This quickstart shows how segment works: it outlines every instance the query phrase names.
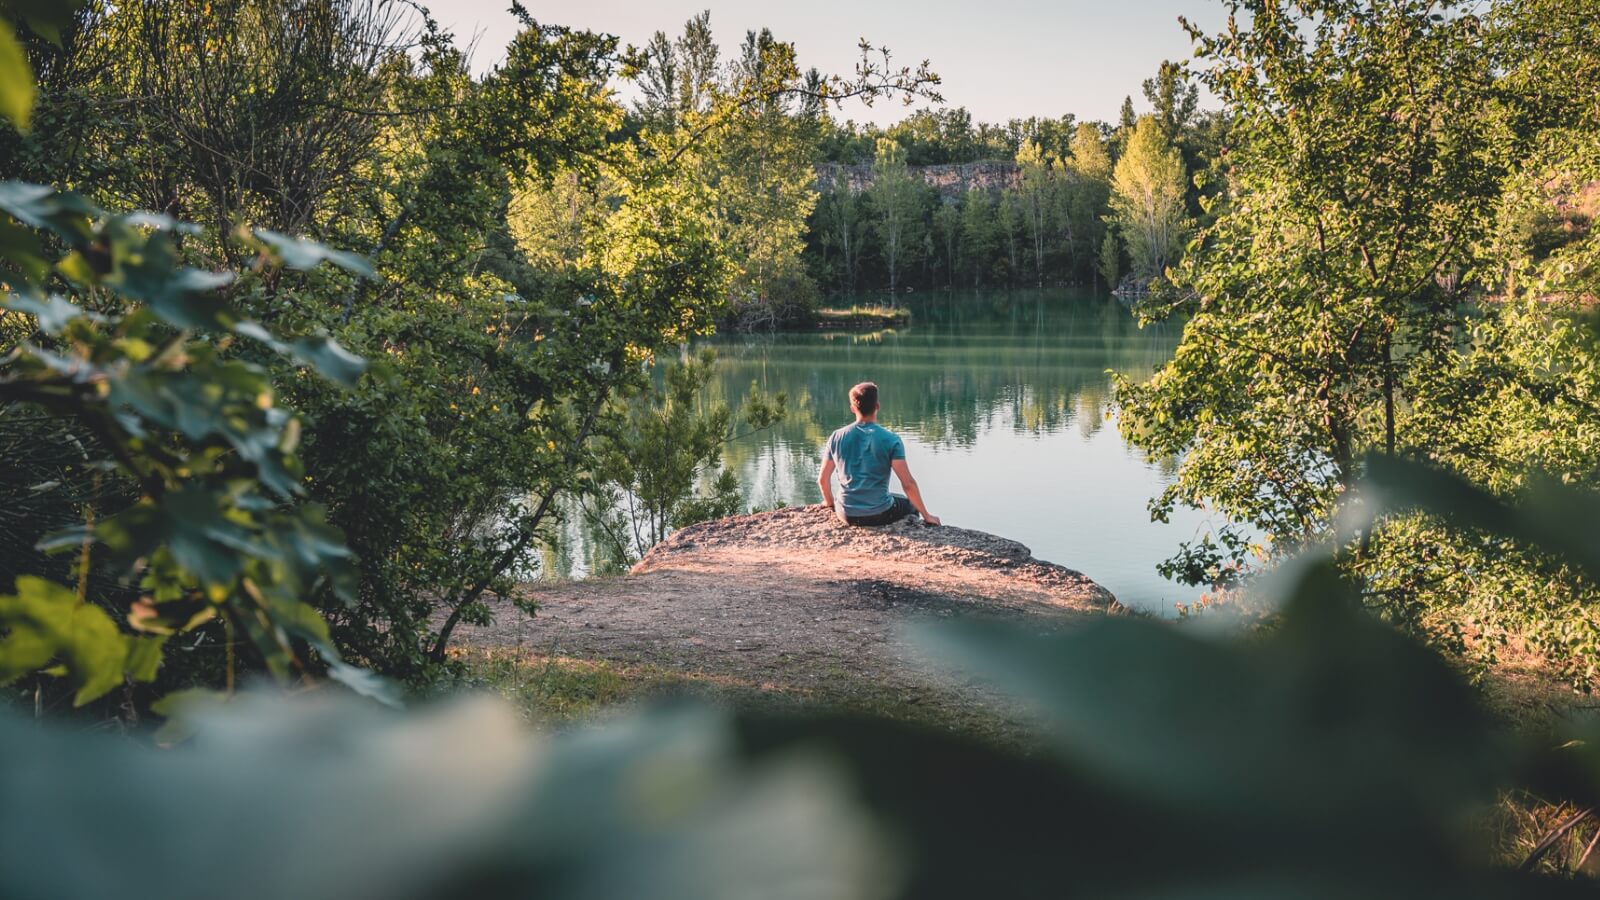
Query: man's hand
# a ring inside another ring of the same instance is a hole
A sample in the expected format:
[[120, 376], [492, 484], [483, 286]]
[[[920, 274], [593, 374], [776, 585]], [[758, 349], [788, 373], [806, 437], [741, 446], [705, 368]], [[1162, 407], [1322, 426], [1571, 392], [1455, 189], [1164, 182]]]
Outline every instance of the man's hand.
[[923, 517], [923, 521], [930, 526], [938, 526], [942, 524], [940, 519], [935, 516], [924, 514]]
[[835, 467], [835, 461], [830, 457], [825, 457], [817, 481], [822, 498], [822, 505], [829, 508], [833, 508], [834, 502], [832, 487], [832, 477]]

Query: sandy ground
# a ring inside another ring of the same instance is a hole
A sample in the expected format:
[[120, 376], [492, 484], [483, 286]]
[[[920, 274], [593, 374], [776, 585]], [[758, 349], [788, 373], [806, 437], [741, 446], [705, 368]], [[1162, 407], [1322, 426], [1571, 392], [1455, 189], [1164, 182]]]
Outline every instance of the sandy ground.
[[903, 632], [909, 622], [978, 615], [1030, 621], [1042, 628], [1059, 627], [1083, 616], [1121, 611], [1110, 593], [1076, 571], [1034, 559], [1024, 545], [985, 533], [952, 527], [927, 527], [914, 517], [882, 528], [844, 527], [826, 508], [813, 506], [735, 517], [685, 528], [655, 548], [625, 576], [522, 587], [524, 597], [538, 602], [538, 614], [530, 618], [505, 604], [490, 627], [463, 627], [462, 642], [482, 648], [520, 647], [531, 654], [649, 665], [722, 684], [877, 709], [896, 704], [923, 704], [938, 718], [961, 718], [960, 713], [994, 705], [986, 691], [929, 663]]

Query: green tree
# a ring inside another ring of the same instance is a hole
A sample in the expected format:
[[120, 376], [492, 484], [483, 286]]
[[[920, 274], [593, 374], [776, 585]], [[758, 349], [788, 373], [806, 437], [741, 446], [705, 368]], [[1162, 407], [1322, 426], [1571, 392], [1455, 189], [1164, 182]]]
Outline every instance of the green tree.
[[1144, 81], [1142, 85], [1143, 94], [1152, 107], [1153, 114], [1160, 125], [1167, 140], [1172, 143], [1178, 143], [1198, 111], [1199, 86], [1188, 81], [1187, 74], [1182, 64], [1163, 60], [1155, 77]]
[[1000, 247], [1000, 238], [996, 215], [996, 204], [991, 196], [981, 191], [970, 191], [965, 194], [961, 201], [961, 260], [964, 271], [972, 280], [973, 287], [980, 286], [993, 277], [995, 266], [995, 257]]
[[1185, 215], [1185, 180], [1181, 155], [1167, 141], [1157, 120], [1150, 115], [1139, 119], [1114, 170], [1110, 203], [1113, 220], [1126, 241], [1135, 274], [1146, 280], [1160, 276], [1178, 259], [1188, 224]]
[[664, 131], [671, 131], [676, 127], [679, 114], [684, 107], [686, 92], [678, 52], [678, 46], [662, 31], [657, 30], [643, 50], [639, 79], [640, 98], [636, 103], [636, 110], [647, 126]]
[[874, 210], [874, 228], [879, 238], [879, 247], [887, 270], [890, 293], [898, 292], [901, 274], [913, 255], [913, 249], [919, 239], [924, 190], [920, 182], [907, 168], [904, 151], [897, 142], [884, 138], [878, 140], [869, 195]]
[[[1053, 234], [1062, 186], [1063, 169], [1060, 160], [1045, 158], [1036, 143], [1028, 142], [1023, 144], [1016, 158], [1019, 174], [1016, 195], [1019, 211], [1030, 241], [1037, 285], [1044, 283], [1047, 246]], [[1072, 239], [1069, 222], [1064, 223], [1069, 230], [1067, 240], [1069, 247]]]
[[1105, 219], [1109, 206], [1113, 166], [1106, 143], [1098, 127], [1088, 123], [1080, 123], [1075, 131], [1070, 147], [1070, 155], [1064, 162], [1067, 175], [1061, 197], [1061, 215], [1074, 263], [1074, 275], [1082, 274], [1093, 280], [1097, 257], [1103, 255], [1106, 232]]
[[861, 261], [861, 256], [870, 223], [862, 196], [853, 190], [848, 175], [842, 171], [837, 171], [830, 190], [820, 197], [817, 205], [813, 232], [825, 256], [831, 251], [839, 254], [835, 269], [837, 289], [847, 292], [855, 292]]
[[940, 262], [944, 270], [946, 287], [953, 286], [958, 265], [962, 238], [961, 208], [957, 202], [941, 201], [936, 205], [931, 222], [933, 235], [936, 239]]
[[1107, 228], [1098, 252], [1096, 263], [1096, 272], [1103, 278], [1110, 289], [1114, 289], [1118, 286], [1121, 273], [1121, 249], [1114, 230]]
[[[1133, 442], [1159, 452], [1184, 451], [1177, 481], [1155, 507], [1158, 514], [1174, 503], [1205, 504], [1270, 535], [1280, 551], [1323, 539], [1367, 450], [1433, 455], [1449, 445], [1446, 428], [1406, 422], [1407, 410], [1426, 407], [1440, 377], [1456, 368], [1466, 290], [1491, 272], [1479, 251], [1494, 219], [1494, 200], [1507, 168], [1492, 58], [1485, 51], [1482, 21], [1460, 10], [1437, 16], [1438, 4], [1411, 2], [1375, 6], [1346, 1], [1319, 4], [1313, 14], [1288, 3], [1230, 3], [1237, 20], [1254, 23], [1212, 36], [1196, 34], [1201, 54], [1212, 66], [1206, 80], [1228, 105], [1232, 130], [1228, 204], [1175, 274], [1178, 302], [1158, 306], [1191, 312], [1176, 358], [1145, 384], [1124, 386], [1125, 432]], [[1362, 541], [1350, 566], [1373, 573], [1419, 566], [1425, 540], [1410, 540], [1397, 530]], [[1415, 607], [1384, 583], [1369, 601], [1418, 625]], [[1476, 563], [1448, 553], [1427, 566], [1466, 572]]]
[[[264, 370], [227, 353], [240, 340], [353, 387], [366, 365], [323, 333], [287, 340], [243, 316], [217, 292], [235, 276], [186, 266], [179, 256], [179, 239], [202, 231], [157, 214], [108, 215], [78, 195], [24, 182], [0, 182], [0, 279], [0, 336], [11, 342], [0, 362], [0, 414], [18, 406], [70, 420], [84, 439], [60, 428], [40, 434], [72, 439], [92, 477], [125, 481], [122, 504], [107, 511], [86, 503], [82, 527], [44, 537], [41, 550], [70, 549], [76, 557], [75, 590], [34, 575], [17, 575], [9, 595], [0, 595], [0, 683], [35, 677], [35, 710], [42, 709], [43, 676], [62, 677], [78, 707], [123, 686], [134, 712], [133, 685], [157, 680], [168, 638], [176, 634], [226, 647], [225, 684], [232, 689], [239, 654], [284, 682], [325, 672], [355, 689], [392, 701], [388, 687], [343, 660], [309, 598], [322, 588], [350, 601], [353, 570], [348, 549], [319, 506], [301, 503], [300, 421], [278, 404]], [[256, 277], [280, 264], [309, 269], [329, 260], [360, 274], [372, 274], [361, 259], [268, 230], [241, 229], [230, 238], [255, 256]], [[8, 20], [0, 17], [0, 69], [8, 74], [0, 93], [0, 115], [21, 130], [33, 121], [32, 74]], [[72, 9], [38, 9], [23, 18], [33, 29], [58, 35]], [[136, 592], [94, 575], [97, 569], [137, 585]], [[46, 481], [31, 488], [37, 494], [60, 486]]]
[[675, 529], [737, 513], [743, 500], [735, 473], [721, 465], [725, 445], [779, 423], [786, 415], [786, 396], [766, 397], [752, 388], [737, 422], [727, 402], [706, 400], [705, 393], [714, 376], [715, 353], [708, 350], [665, 367], [661, 386], [651, 384], [614, 403], [617, 408], [601, 426], [594, 507], [590, 515], [619, 567], [638, 559]]

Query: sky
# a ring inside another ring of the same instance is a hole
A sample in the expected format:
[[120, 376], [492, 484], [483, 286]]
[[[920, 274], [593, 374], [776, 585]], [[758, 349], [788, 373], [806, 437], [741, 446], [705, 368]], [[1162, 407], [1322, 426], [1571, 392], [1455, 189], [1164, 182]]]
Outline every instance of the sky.
[[[718, 2], [703, 0], [523, 0], [537, 21], [616, 34], [625, 42], [643, 46], [657, 29], [676, 37], [689, 17], [706, 8], [725, 58], [737, 48], [746, 30], [770, 27], [778, 39], [795, 43], [800, 65], [843, 74], [854, 72], [861, 37], [892, 50], [897, 64], [914, 65], [926, 57], [944, 80], [939, 90], [948, 106], [966, 106], [978, 121], [1003, 122], [1014, 117], [1075, 115], [1082, 119], [1115, 120], [1124, 97], [1132, 95], [1137, 110], [1147, 110], [1139, 85], [1166, 59], [1187, 60], [1193, 48], [1176, 18], [1183, 14], [1207, 30], [1218, 29], [1226, 19], [1218, 0], [815, 0], [776, 2]], [[458, 45], [477, 40], [473, 64], [481, 72], [494, 64], [517, 27], [506, 0], [439, 0], [427, 4], [443, 26], [455, 33]], [[872, 109], [850, 102], [836, 116], [887, 125], [916, 108], [881, 100]]]

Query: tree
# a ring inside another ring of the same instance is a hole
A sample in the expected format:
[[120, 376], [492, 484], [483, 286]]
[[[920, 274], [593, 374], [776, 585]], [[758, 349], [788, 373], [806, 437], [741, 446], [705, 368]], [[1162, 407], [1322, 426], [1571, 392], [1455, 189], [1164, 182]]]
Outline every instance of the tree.
[[[1037, 284], [1043, 285], [1047, 242], [1057, 210], [1062, 179], [1062, 168], [1059, 161], [1044, 157], [1036, 143], [1026, 142], [1019, 151], [1016, 160], [1019, 171], [1019, 181], [1016, 191], [1019, 210], [1030, 240]], [[1069, 247], [1071, 241], [1070, 222], [1066, 222], [1067, 239]]]
[[709, 111], [718, 82], [719, 49], [713, 38], [709, 20], [710, 12], [706, 10], [688, 20], [681, 36], [675, 44], [678, 60], [680, 96], [678, 107], [683, 112], [705, 113]]
[[785, 417], [786, 399], [782, 393], [771, 399], [752, 388], [739, 418], [746, 430], [736, 434], [733, 409], [725, 402], [708, 402], [703, 396], [714, 375], [715, 353], [708, 350], [665, 367], [660, 386], [648, 383], [617, 402], [601, 429], [594, 497], [597, 507], [590, 514], [619, 567], [635, 561], [672, 531], [698, 522], [738, 513], [742, 500], [738, 478], [721, 464], [726, 444], [777, 424]]
[[835, 175], [831, 189], [820, 198], [816, 210], [817, 225], [814, 231], [825, 254], [829, 249], [838, 251], [837, 288], [850, 294], [856, 290], [861, 254], [869, 223], [861, 196], [853, 190], [845, 173], [839, 170]]
[[999, 247], [999, 237], [996, 219], [996, 203], [987, 193], [980, 191], [968, 191], [961, 200], [961, 258], [963, 269], [971, 278], [974, 287], [980, 286], [993, 276], [995, 255]]
[[1020, 242], [1024, 226], [1022, 220], [1022, 210], [1013, 191], [1008, 190], [1000, 192], [994, 213], [997, 231], [1006, 254], [1006, 277], [1008, 282], [1015, 283], [1021, 273], [1021, 247]]
[[1104, 232], [1104, 237], [1099, 249], [1096, 265], [1096, 271], [1105, 281], [1108, 287], [1114, 290], [1118, 285], [1121, 273], [1121, 250], [1114, 231], [1108, 227]]
[[937, 239], [938, 248], [942, 251], [941, 261], [944, 269], [946, 287], [953, 286], [956, 270], [958, 266], [962, 227], [960, 207], [956, 201], [939, 201], [932, 216], [932, 230]]
[[1111, 200], [1112, 217], [1127, 243], [1135, 274], [1144, 279], [1159, 277], [1178, 257], [1186, 229], [1184, 169], [1180, 155], [1167, 141], [1157, 120], [1151, 115], [1139, 119], [1114, 170]]
[[1182, 65], [1169, 61], [1162, 61], [1156, 77], [1144, 81], [1142, 87], [1145, 98], [1152, 106], [1154, 115], [1169, 142], [1176, 144], [1189, 126], [1198, 109], [1199, 85], [1189, 83], [1187, 73]]
[[1104, 236], [1107, 230], [1104, 223], [1109, 204], [1113, 167], [1106, 143], [1097, 126], [1081, 122], [1075, 131], [1070, 147], [1070, 155], [1064, 162], [1067, 178], [1061, 195], [1062, 209], [1060, 215], [1065, 227], [1069, 247], [1074, 259], [1074, 272], [1093, 280], [1096, 254], [1103, 256]]
[[683, 83], [677, 47], [664, 32], [657, 30], [644, 49], [639, 79], [640, 97], [636, 104], [637, 111], [649, 126], [669, 132], [676, 127], [681, 105], [689, 94]]
[[[1174, 487], [1154, 506], [1158, 514], [1173, 503], [1206, 504], [1271, 535], [1280, 551], [1324, 539], [1366, 452], [1431, 454], [1444, 450], [1445, 428], [1406, 424], [1407, 409], [1425, 407], [1438, 377], [1457, 369], [1465, 288], [1490, 272], [1480, 254], [1506, 164], [1494, 70], [1479, 18], [1429, 2], [1319, 4], [1314, 15], [1296, 4], [1263, 1], [1229, 4], [1235, 24], [1219, 35], [1195, 34], [1211, 88], [1227, 102], [1232, 123], [1228, 205], [1196, 243], [1201, 249], [1175, 270], [1176, 292], [1158, 308], [1192, 312], [1174, 359], [1144, 385], [1123, 387], [1126, 435], [1141, 447], [1185, 452]], [[1431, 557], [1398, 529], [1356, 543], [1351, 570], [1368, 571], [1478, 570], [1462, 557]], [[1417, 610], [1395, 586], [1371, 583], [1370, 602], [1404, 620]]]
[[903, 150], [897, 142], [887, 138], [877, 140], [877, 149], [872, 170], [873, 181], [869, 193], [875, 215], [874, 223], [889, 278], [890, 293], [898, 292], [900, 272], [907, 264], [918, 237], [923, 190], [922, 185], [908, 171]]

